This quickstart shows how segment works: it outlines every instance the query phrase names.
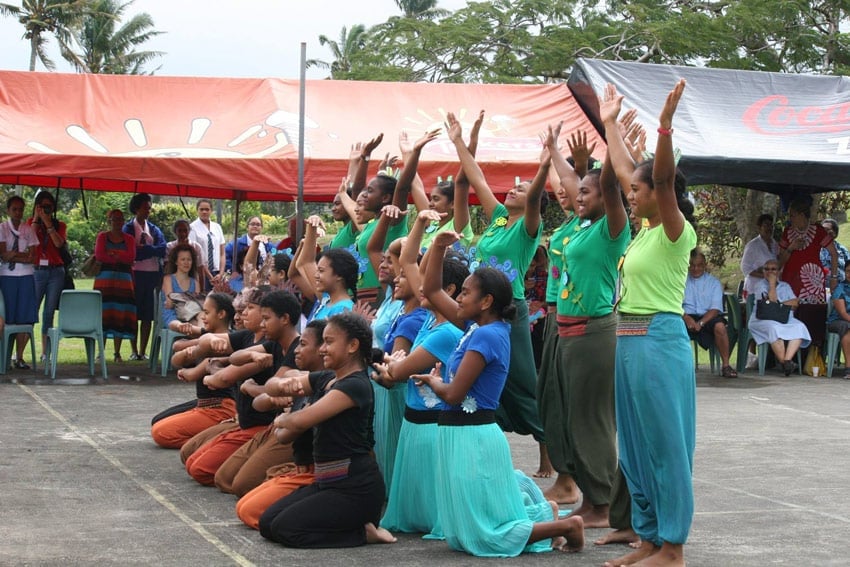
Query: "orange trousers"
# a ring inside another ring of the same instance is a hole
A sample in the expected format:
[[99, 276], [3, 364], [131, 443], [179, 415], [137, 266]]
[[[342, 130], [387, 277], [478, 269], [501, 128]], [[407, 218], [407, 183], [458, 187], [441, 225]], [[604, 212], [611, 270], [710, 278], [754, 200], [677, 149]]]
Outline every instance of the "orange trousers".
[[213, 486], [216, 472], [225, 461], [244, 444], [250, 441], [253, 436], [268, 426], [262, 425], [244, 429], [238, 428], [218, 434], [200, 447], [186, 460], [185, 464], [188, 474], [199, 483], [206, 486]]
[[212, 426], [235, 418], [236, 414], [235, 400], [227, 398], [223, 400], [220, 407], [197, 408], [167, 417], [153, 424], [151, 428], [151, 435], [156, 444], [165, 448], [180, 449], [186, 442], [197, 434]]
[[267, 470], [271, 467], [291, 462], [293, 457], [291, 443], [283, 444], [278, 442], [273, 432], [273, 423], [258, 433], [229, 457], [218, 469], [215, 475], [215, 484], [222, 492], [234, 494], [239, 498], [261, 484], [266, 478]]
[[289, 463], [268, 469], [269, 478], [264, 482], [239, 499], [236, 506], [236, 512], [239, 518], [247, 525], [255, 530], [259, 529], [259, 519], [269, 506], [298, 489], [313, 484], [314, 480], [313, 466], [305, 467], [296, 467], [293, 463]]
[[203, 445], [218, 435], [224, 432], [234, 430], [240, 428], [235, 418], [232, 420], [226, 421], [212, 426], [200, 432], [184, 443], [180, 450], [180, 454], [181, 462], [185, 465], [186, 461]]

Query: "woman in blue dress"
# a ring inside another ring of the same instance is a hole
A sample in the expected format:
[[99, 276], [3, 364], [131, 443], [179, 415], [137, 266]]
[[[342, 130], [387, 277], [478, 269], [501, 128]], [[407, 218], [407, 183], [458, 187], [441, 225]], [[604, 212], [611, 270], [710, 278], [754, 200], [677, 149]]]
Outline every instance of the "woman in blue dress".
[[[457, 300], [457, 316], [472, 322], [449, 361], [448, 382], [443, 382], [439, 366], [429, 374], [413, 376], [422, 384], [428, 385], [446, 404], [438, 419], [437, 448], [437, 510], [443, 533], [450, 547], [476, 556], [497, 557], [514, 557], [523, 552], [541, 552], [551, 550], [551, 538], [565, 538], [564, 549], [578, 552], [584, 545], [583, 523], [580, 517], [558, 519], [552, 508], [537, 517], [530, 517], [514, 472], [507, 440], [495, 421], [495, 413], [507, 376], [511, 350], [510, 319], [515, 315], [512, 288], [504, 274], [494, 268], [480, 268], [465, 280]], [[430, 252], [440, 254], [459, 237], [454, 233], [442, 233], [435, 238]]]

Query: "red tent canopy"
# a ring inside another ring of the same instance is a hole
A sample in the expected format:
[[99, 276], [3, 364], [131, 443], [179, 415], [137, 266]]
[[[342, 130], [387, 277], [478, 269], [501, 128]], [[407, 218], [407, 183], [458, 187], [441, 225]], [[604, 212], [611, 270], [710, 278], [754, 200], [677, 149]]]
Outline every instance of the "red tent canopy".
[[[16, 72], [0, 71], [0, 183], [115, 191], [143, 191], [158, 194], [265, 200], [293, 200], [297, 198], [299, 83], [294, 80], [129, 76]], [[563, 136], [580, 128], [588, 133], [588, 143], [597, 142], [596, 156], [603, 156], [605, 145], [565, 85], [490, 85], [329, 81], [306, 82], [304, 199], [318, 201], [331, 199], [346, 172], [351, 144], [385, 132], [385, 140], [374, 155], [397, 154], [396, 136], [404, 129], [414, 141], [426, 130], [442, 126], [446, 111], [458, 113], [467, 133], [480, 108], [488, 112], [480, 137], [478, 158], [494, 190], [504, 192], [514, 185], [515, 176], [533, 177], [541, 148], [537, 135], [548, 125], [564, 120]], [[445, 135], [424, 148], [419, 170], [427, 186], [458, 171], [457, 156]]]

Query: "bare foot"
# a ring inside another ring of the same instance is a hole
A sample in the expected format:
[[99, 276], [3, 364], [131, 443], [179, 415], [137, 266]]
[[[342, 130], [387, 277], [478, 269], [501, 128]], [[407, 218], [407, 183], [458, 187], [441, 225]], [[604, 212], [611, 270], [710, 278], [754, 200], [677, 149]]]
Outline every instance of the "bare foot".
[[[559, 536], [552, 538], [552, 549], [557, 550], [563, 550], [567, 543], [566, 537], [562, 536]], [[553, 517], [553, 521], [557, 521], [559, 518], [559, 508], [557, 502], [549, 501], [549, 504], [552, 510]]]
[[577, 503], [581, 494], [573, 478], [569, 475], [559, 473], [555, 482], [551, 487], [544, 491], [544, 495], [547, 500], [552, 500], [562, 505], [567, 504], [571, 505]]
[[594, 506], [588, 503], [583, 502], [581, 507], [571, 515], [581, 515], [585, 528], [610, 528], [608, 509], [608, 505], [600, 506]]
[[539, 443], [540, 462], [538, 470], [532, 475], [536, 478], [551, 478], [555, 473], [555, 471], [548, 456], [548, 452], [544, 443]]
[[625, 543], [629, 544], [640, 543], [640, 540], [636, 533], [630, 528], [626, 529], [620, 529], [609, 532], [594, 542], [595, 545], [605, 545], [617, 543]]
[[657, 551], [646, 558], [634, 564], [635, 566], [646, 567], [684, 567], [685, 563], [683, 553], [683, 546], [680, 544], [672, 544], [665, 542], [660, 549], [656, 547]]
[[640, 547], [633, 551], [627, 554], [606, 562], [603, 565], [603, 567], [619, 567], [625, 565], [632, 565], [649, 557], [658, 551], [660, 548], [647, 541], [642, 541]]
[[186, 382], [195, 382], [202, 379], [206, 374], [206, 364], [201, 364], [191, 367], [187, 367], [179, 369], [177, 375], [180, 380]]
[[584, 525], [582, 520], [579, 516], [574, 516], [557, 521], [564, 526], [562, 534], [566, 540], [566, 544], [559, 549], [562, 551], [573, 553], [581, 551], [584, 546]]
[[367, 543], [372, 544], [376, 544], [378, 543], [383, 544], [394, 543], [398, 540], [389, 531], [383, 528], [377, 527], [372, 523], [367, 523], [365, 527]]

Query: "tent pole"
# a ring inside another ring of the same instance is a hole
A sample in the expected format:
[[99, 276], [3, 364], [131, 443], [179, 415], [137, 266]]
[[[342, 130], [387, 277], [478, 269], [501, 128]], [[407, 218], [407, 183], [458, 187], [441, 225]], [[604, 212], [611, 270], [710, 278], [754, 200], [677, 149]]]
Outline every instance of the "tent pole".
[[304, 147], [305, 125], [305, 101], [306, 97], [305, 93], [306, 77], [306, 42], [301, 42], [300, 75], [299, 98], [299, 128], [298, 167], [298, 180], [296, 210], [296, 220], [295, 243], [300, 243], [303, 236], [304, 196]]
[[234, 210], [233, 235], [232, 243], [233, 243], [231, 263], [231, 271], [235, 273], [237, 262], [238, 253], [239, 221], [239, 215], [242, 196], [242, 191], [237, 191], [235, 195], [236, 200]]

